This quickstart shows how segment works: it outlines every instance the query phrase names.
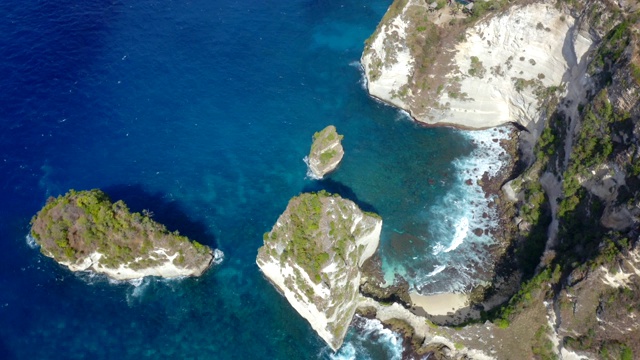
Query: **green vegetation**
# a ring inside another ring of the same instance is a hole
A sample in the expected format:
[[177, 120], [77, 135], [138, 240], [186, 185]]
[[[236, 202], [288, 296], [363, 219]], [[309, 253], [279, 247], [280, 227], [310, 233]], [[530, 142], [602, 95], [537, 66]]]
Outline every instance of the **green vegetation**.
[[338, 152], [334, 149], [321, 153], [319, 158], [322, 165], [326, 165], [327, 164], [336, 156]]
[[507, 327], [513, 317], [524, 309], [532, 305], [536, 298], [541, 297], [545, 299], [552, 295], [552, 286], [559, 282], [562, 274], [561, 268], [557, 265], [552, 272], [548, 267], [539, 273], [530, 280], [523, 283], [520, 289], [509, 301], [506, 305], [494, 312], [493, 320], [496, 325], [502, 328]]
[[611, 30], [603, 40], [603, 44], [599, 47], [593, 60], [589, 67], [589, 71], [592, 75], [597, 69], [603, 69], [607, 70], [611, 65], [619, 60], [624, 51], [631, 42], [631, 21], [623, 21]]
[[606, 163], [613, 153], [614, 147], [611, 136], [616, 124], [627, 119], [628, 115], [617, 113], [608, 99], [607, 90], [602, 90], [594, 98], [592, 102], [583, 108], [583, 119], [579, 132], [575, 138], [569, 165], [564, 173], [563, 194], [558, 210], [558, 216], [562, 221], [559, 235], [562, 240], [559, 249], [563, 251], [569, 251], [579, 246], [580, 252], [572, 251], [568, 252], [567, 264], [576, 261], [584, 261], [584, 257], [591, 257], [599, 252], [598, 247], [605, 234], [596, 221], [585, 222], [583, 214], [588, 213], [592, 218], [597, 219], [601, 216], [604, 208], [600, 199], [589, 195], [581, 185], [581, 180], [590, 178], [592, 170], [598, 166]]
[[[336, 130], [335, 126], [330, 125], [319, 132], [316, 132], [313, 136], [313, 141], [309, 157], [310, 161], [313, 159], [318, 159], [320, 167], [325, 167], [339, 157], [338, 161], [342, 158], [343, 152], [340, 142], [343, 138], [343, 135], [339, 135]], [[318, 169], [320, 172], [324, 171], [324, 169]]]
[[[329, 250], [328, 246], [318, 239], [322, 238], [320, 227], [323, 216], [323, 199], [332, 196], [324, 191], [316, 193], [305, 193], [291, 199], [283, 216], [288, 215], [288, 219], [279, 218], [279, 223], [287, 223], [283, 226], [275, 226], [270, 233], [265, 234], [265, 247], [270, 243], [281, 242], [284, 238], [289, 238], [281, 255], [281, 261], [291, 258], [295, 259], [295, 263], [304, 269], [314, 282], [319, 283], [322, 278], [320, 271], [325, 264], [330, 260], [330, 255], [326, 252]], [[353, 236], [345, 229], [348, 225], [341, 221], [332, 221], [330, 224], [331, 230], [330, 234], [337, 238], [336, 249], [338, 254], [342, 255], [345, 250], [347, 241], [354, 242]]]
[[514, 88], [515, 88], [517, 92], [522, 92], [525, 88], [532, 87], [534, 88], [534, 90], [539, 88], [542, 87], [542, 82], [538, 79], [531, 79], [527, 80], [523, 78], [517, 78], [513, 77], [512, 80], [514, 83]]
[[322, 130], [314, 133], [313, 138], [313, 144], [312, 151], [320, 149], [326, 147], [337, 140], [339, 141], [343, 139], [343, 135], [339, 135], [334, 125], [329, 125]]
[[468, 71], [469, 75], [482, 79], [486, 73], [486, 69], [483, 65], [482, 63], [477, 56], [471, 56], [470, 61], [471, 59], [471, 66], [469, 70]]
[[116, 268], [123, 264], [128, 264], [133, 270], [162, 264], [165, 260], [152, 252], [156, 248], [164, 248], [169, 256], [177, 251], [180, 255], [173, 262], [188, 265], [198, 264], [210, 259], [210, 248], [195, 242], [191, 243], [188, 238], [168, 231], [164, 226], [152, 220], [149, 216], [131, 212], [122, 201], [112, 202], [104, 192], [95, 189], [87, 191], [77, 191], [71, 190], [63, 196], [49, 198], [46, 204], [31, 221], [31, 234], [40, 246], [42, 252], [60, 262], [75, 263], [95, 252], [103, 254], [100, 260], [101, 265], [111, 268]]
[[631, 63], [630, 65], [631, 69], [631, 73], [633, 78], [637, 85], [640, 85], [640, 66], [634, 63]]
[[[351, 231], [354, 222], [354, 218], [359, 210], [354, 204], [341, 198], [337, 195], [332, 195], [323, 190], [317, 193], [305, 193], [295, 197], [290, 200], [286, 210], [280, 217], [270, 232], [263, 235], [264, 245], [259, 251], [259, 258], [266, 255], [279, 258], [282, 264], [290, 259], [303, 269], [316, 284], [322, 281], [325, 274], [320, 271], [332, 260], [337, 261], [341, 264], [351, 264], [357, 268], [357, 262], [364, 250], [364, 246], [356, 246], [355, 238], [360, 236], [374, 224], [371, 218], [379, 219], [378, 215], [365, 212], [365, 218]], [[281, 249], [279, 254], [274, 249]]]
[[510, 0], [493, 0], [491, 1], [479, 1], [474, 3], [475, 5], [472, 12], [468, 15], [464, 22], [467, 24], [473, 24], [477, 21], [481, 19], [486, 15], [491, 12], [499, 12], [507, 8], [510, 4]]
[[526, 181], [523, 185], [525, 200], [519, 210], [519, 214], [522, 218], [530, 227], [528, 232], [521, 242], [516, 250], [517, 259], [526, 278], [532, 277], [546, 246], [547, 236], [547, 229], [551, 221], [551, 214], [549, 201], [536, 175], [533, 179]]
[[553, 342], [549, 339], [548, 334], [552, 331], [548, 325], [544, 325], [539, 327], [534, 336], [533, 342], [531, 347], [533, 353], [538, 359], [545, 360], [554, 360], [558, 359], [554, 352], [554, 346]]

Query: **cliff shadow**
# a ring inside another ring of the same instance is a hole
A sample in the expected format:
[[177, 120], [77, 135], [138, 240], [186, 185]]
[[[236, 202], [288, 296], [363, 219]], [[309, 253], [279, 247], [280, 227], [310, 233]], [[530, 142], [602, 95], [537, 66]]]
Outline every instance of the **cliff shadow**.
[[139, 184], [132, 185], [118, 185], [107, 187], [102, 190], [114, 201], [123, 200], [132, 212], [141, 212], [146, 209], [152, 213], [152, 219], [166, 226], [169, 231], [179, 231], [180, 234], [198, 242], [213, 248], [217, 248], [217, 243], [214, 236], [203, 222], [194, 220], [183, 210], [183, 206], [177, 201], [167, 199], [162, 193], [158, 192], [152, 193], [146, 190]]
[[323, 190], [333, 194], [337, 194], [346, 199], [353, 201], [361, 210], [374, 213], [379, 214], [376, 208], [371, 204], [360, 200], [354, 191], [348, 186], [338, 181], [331, 179], [322, 179], [324, 180], [314, 181], [304, 186], [302, 192], [317, 192]]

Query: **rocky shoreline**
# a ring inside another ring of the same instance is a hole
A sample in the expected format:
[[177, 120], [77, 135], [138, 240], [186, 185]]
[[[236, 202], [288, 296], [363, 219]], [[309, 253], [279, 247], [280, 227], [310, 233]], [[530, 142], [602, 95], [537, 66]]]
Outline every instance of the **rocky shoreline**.
[[[638, 73], [638, 5], [630, 2], [574, 2], [517, 0], [506, 2], [476, 2], [473, 12], [460, 16], [439, 1], [428, 9], [428, 3], [412, 0], [395, 0], [366, 44], [361, 61], [370, 95], [380, 101], [399, 107], [424, 126], [451, 126], [461, 129], [486, 129], [511, 123], [509, 139], [492, 138], [510, 158], [499, 170], [474, 169], [464, 181], [467, 186], [481, 188], [488, 211], [465, 213], [466, 219], [488, 219], [471, 225], [469, 231], [479, 238], [489, 236], [495, 241], [474, 243], [463, 250], [485, 255], [481, 260], [466, 265], [480, 270], [472, 275], [486, 281], [468, 292], [468, 306], [451, 313], [435, 315], [416, 305], [421, 298], [413, 297], [410, 308], [394, 303], [383, 307], [369, 298], [363, 316], [374, 317], [405, 338], [403, 357], [461, 359], [511, 358], [515, 354], [523, 358], [632, 358], [640, 352], [637, 342], [640, 327], [627, 322], [637, 316], [638, 271], [624, 271], [626, 264], [639, 262], [636, 250], [638, 245], [637, 224], [638, 181]], [[627, 304], [628, 319], [610, 310], [617, 304]], [[445, 251], [456, 249], [461, 244], [458, 237]], [[624, 275], [610, 275], [616, 269]], [[433, 292], [433, 287], [420, 291]]]
[[[384, 284], [379, 255], [375, 255], [363, 265], [363, 281], [360, 287], [360, 293], [366, 300], [362, 301], [358, 313], [363, 317], [380, 320], [384, 327], [403, 335], [403, 358], [422, 358], [430, 354], [430, 358], [445, 359], [457, 354], [463, 357], [465, 352], [455, 348], [455, 344], [446, 343], [445, 339], [438, 336], [434, 330], [440, 326], [450, 327], [480, 320], [482, 312], [497, 306], [507, 300], [518, 288], [520, 276], [513, 277], [513, 265], [509, 260], [509, 253], [513, 215], [515, 204], [507, 199], [502, 191], [503, 185], [514, 177], [519, 165], [519, 132], [516, 126], [507, 126], [502, 130], [510, 132], [509, 138], [501, 141], [500, 145], [509, 161], [502, 164], [499, 172], [494, 177], [485, 172], [478, 182], [486, 198], [493, 199], [491, 203], [498, 213], [497, 223], [494, 227], [481, 230], [492, 235], [496, 240], [493, 245], [474, 249], [486, 256], [490, 264], [497, 264], [493, 267], [486, 268], [481, 276], [492, 279], [488, 286], [479, 286], [463, 296], [467, 299], [466, 305], [444, 314], [430, 314], [412, 300], [406, 280], [398, 276], [392, 285]], [[371, 305], [371, 301], [376, 304], [380, 303], [389, 305], [400, 306], [388, 314], [381, 315], [379, 305]], [[473, 358], [485, 358], [481, 351]], [[357, 326], [359, 320], [354, 318], [352, 325]], [[446, 304], [451, 305], [451, 300]]]

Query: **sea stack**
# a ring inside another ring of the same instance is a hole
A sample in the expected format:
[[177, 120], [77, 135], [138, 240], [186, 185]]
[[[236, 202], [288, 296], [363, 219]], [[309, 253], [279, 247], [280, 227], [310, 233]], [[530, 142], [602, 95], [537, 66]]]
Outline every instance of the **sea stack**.
[[73, 271], [92, 271], [105, 274], [114, 280], [126, 280], [142, 278], [146, 276], [157, 276], [167, 278], [201, 275], [212, 263], [221, 261], [223, 256], [222, 252], [208, 247], [178, 234], [178, 232], [169, 232], [166, 227], [152, 220], [149, 213], [131, 213], [123, 201], [112, 202], [104, 192], [95, 189], [87, 191], [70, 191], [66, 194], [56, 198], [50, 197], [44, 207], [31, 220], [31, 235], [41, 248], [41, 252]]
[[379, 244], [382, 221], [378, 215], [361, 211], [356, 204], [337, 195], [331, 195], [323, 191], [318, 193], [305, 193], [291, 199], [285, 211], [278, 219], [272, 230], [264, 235], [264, 245], [258, 250], [257, 263], [264, 274], [280, 291], [299, 314], [303, 316], [333, 350], [339, 349], [358, 304], [357, 296], [361, 277], [361, 267], [364, 261], [374, 254]]
[[344, 155], [344, 151], [341, 142], [343, 135], [338, 134], [335, 126], [330, 125], [313, 135], [313, 141], [309, 155], [306, 160], [308, 165], [310, 176], [317, 179], [321, 179], [327, 174], [335, 170], [341, 161]]

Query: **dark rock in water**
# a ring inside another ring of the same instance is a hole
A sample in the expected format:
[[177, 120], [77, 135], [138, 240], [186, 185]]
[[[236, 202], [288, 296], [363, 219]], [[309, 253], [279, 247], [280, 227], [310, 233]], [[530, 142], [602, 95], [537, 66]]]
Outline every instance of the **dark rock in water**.
[[379, 256], [376, 254], [364, 262], [361, 269], [362, 273], [362, 278], [359, 290], [362, 295], [369, 297], [379, 302], [386, 303], [391, 303], [396, 302], [409, 309], [411, 301], [409, 294], [409, 283], [402, 277], [397, 274], [392, 285], [387, 285], [384, 280], [384, 276], [381, 269], [381, 261]]
[[479, 237], [483, 235], [484, 232], [483, 229], [479, 228], [477, 228], [473, 230], [473, 233], [477, 236]]
[[465, 184], [471, 186], [473, 183], [471, 179], [467, 179], [465, 182]]
[[[370, 306], [366, 306], [364, 307], [360, 307], [356, 309], [356, 315], [366, 318], [370, 319], [374, 319], [376, 317], [377, 311], [375, 307]], [[358, 319], [356, 318], [358, 317], [354, 318], [354, 322]]]
[[409, 295], [409, 284], [405, 279], [398, 275], [397, 275], [392, 285], [385, 287], [380, 286], [380, 284], [374, 281], [367, 281], [361, 284], [359, 289], [361, 294], [382, 303], [390, 303], [397, 302], [406, 308], [410, 308], [411, 301]]

